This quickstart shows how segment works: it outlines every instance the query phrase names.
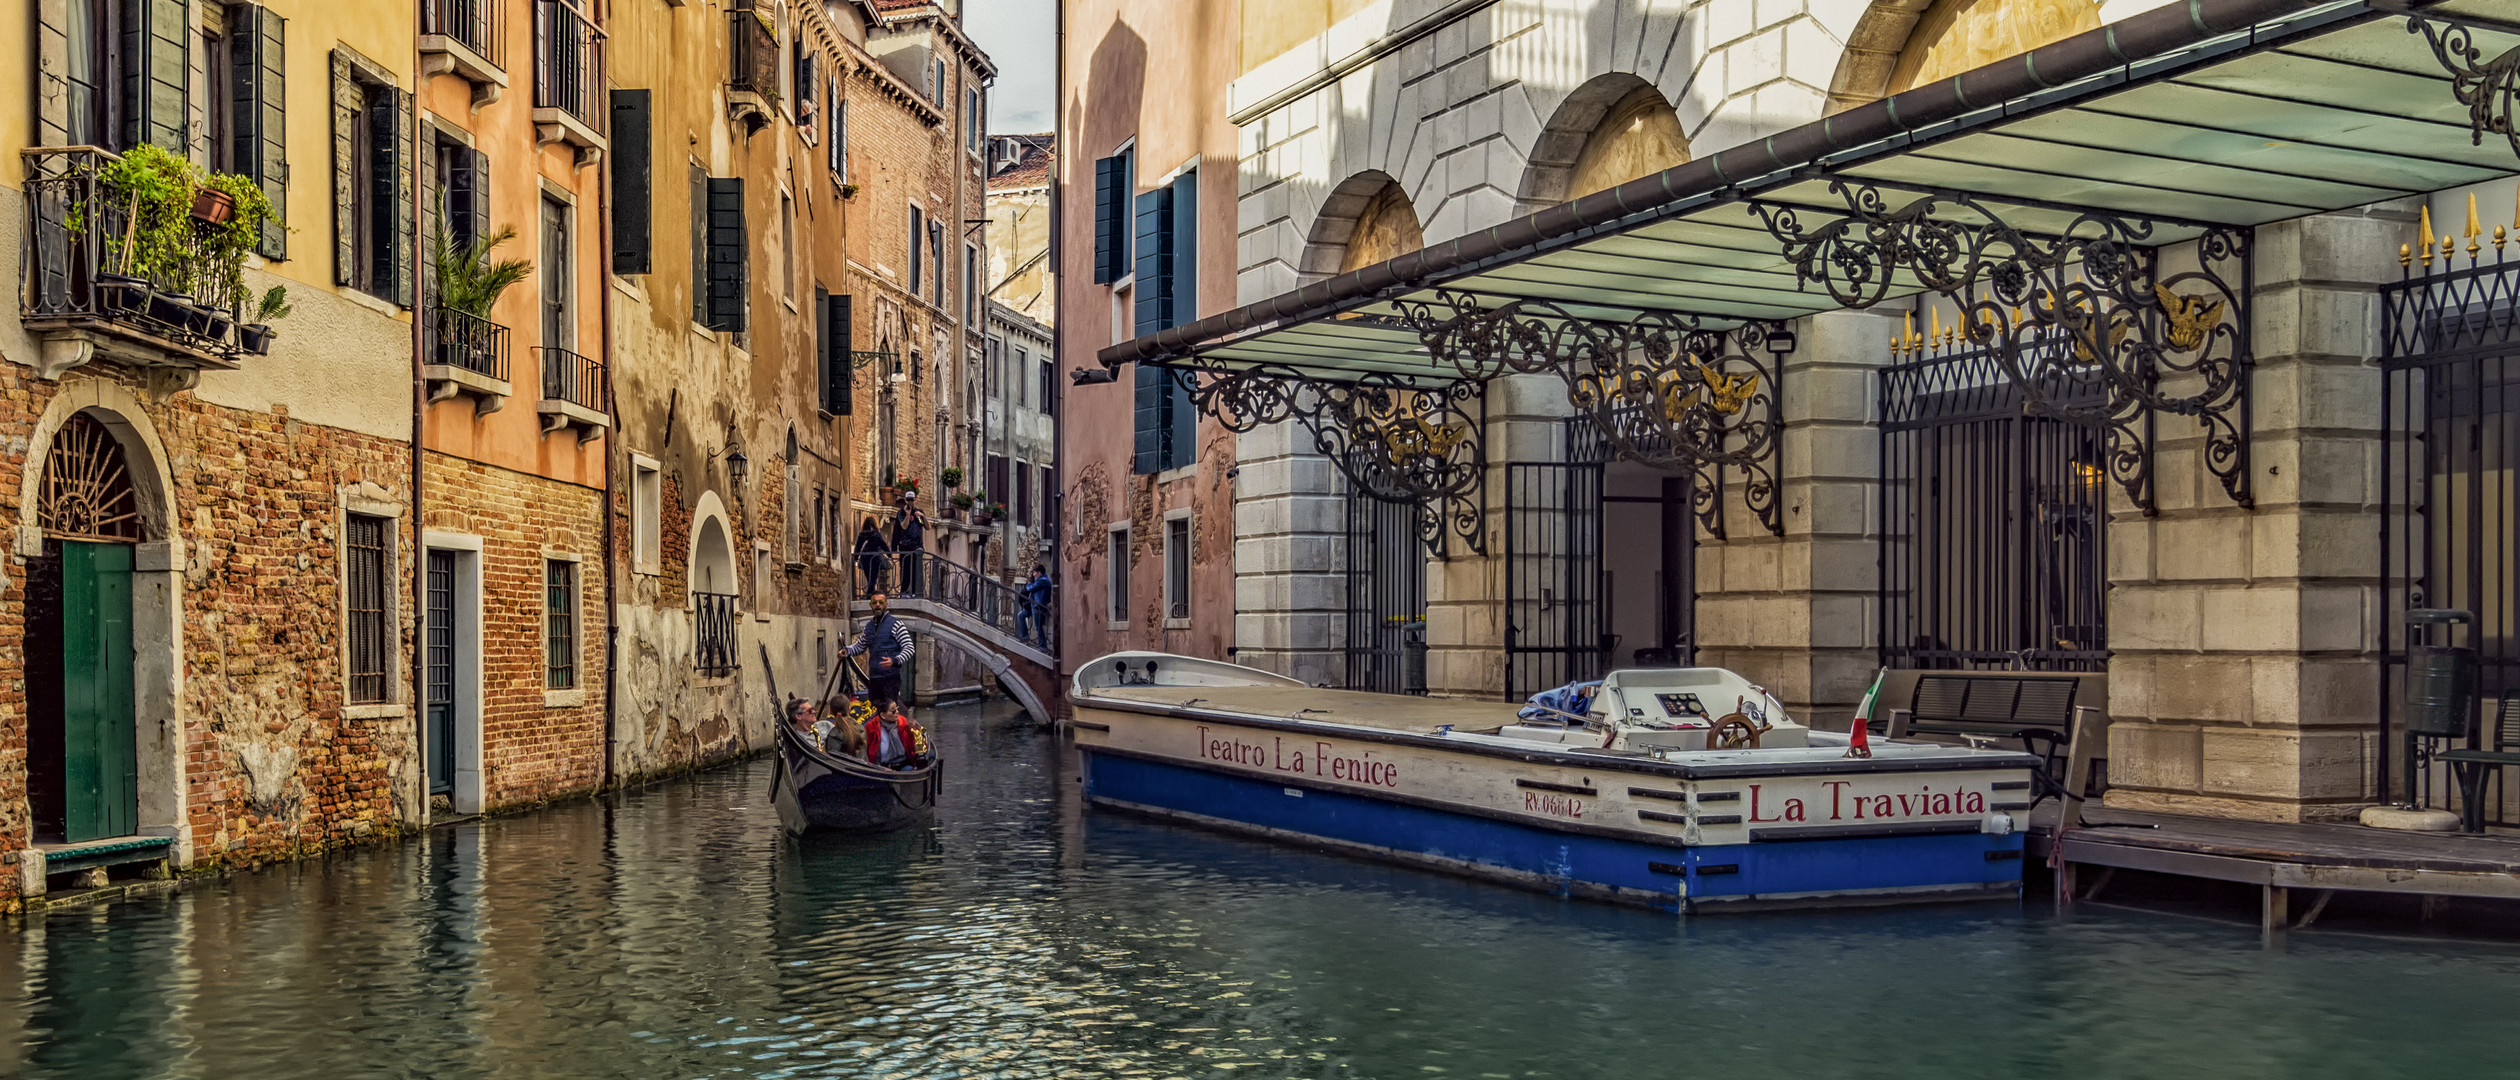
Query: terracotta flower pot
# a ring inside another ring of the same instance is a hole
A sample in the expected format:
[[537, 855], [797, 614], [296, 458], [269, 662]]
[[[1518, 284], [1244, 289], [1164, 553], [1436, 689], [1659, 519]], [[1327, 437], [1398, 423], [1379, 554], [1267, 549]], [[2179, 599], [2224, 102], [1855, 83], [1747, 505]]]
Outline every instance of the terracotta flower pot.
[[234, 198], [225, 192], [206, 187], [196, 190], [192, 208], [192, 216], [205, 223], [215, 225], [228, 222], [233, 216], [237, 207]]

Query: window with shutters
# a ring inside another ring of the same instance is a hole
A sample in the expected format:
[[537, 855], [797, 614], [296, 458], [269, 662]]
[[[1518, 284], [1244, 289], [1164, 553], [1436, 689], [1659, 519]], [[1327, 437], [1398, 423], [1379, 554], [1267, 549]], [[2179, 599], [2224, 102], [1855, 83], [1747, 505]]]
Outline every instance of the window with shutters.
[[976, 156], [982, 153], [985, 143], [985, 95], [975, 86], [967, 88], [967, 107], [966, 128], [967, 148], [970, 153]]
[[1130, 541], [1130, 528], [1124, 524], [1111, 527], [1107, 535], [1106, 614], [1111, 629], [1125, 629], [1129, 602], [1128, 578], [1131, 570], [1129, 557]]
[[345, 515], [343, 566], [347, 700], [354, 704], [388, 703], [393, 665], [392, 582], [396, 580], [390, 560], [391, 520], [383, 517], [353, 513]]
[[626, 275], [651, 273], [653, 255], [653, 195], [650, 91], [645, 89], [611, 90], [610, 179], [609, 205], [612, 273]]
[[233, 161], [236, 102], [234, 58], [228, 32], [228, 7], [219, 3], [204, 3], [202, 7], [200, 37], [203, 63], [200, 68], [204, 81], [201, 99], [203, 118], [203, 162], [210, 171], [221, 173], [235, 172]]
[[656, 575], [660, 569], [662, 492], [661, 465], [654, 459], [633, 453], [630, 460], [633, 468], [632, 491], [632, 547], [634, 572]]
[[708, 176], [704, 168], [695, 163], [689, 171], [690, 281], [692, 300], [692, 322], [703, 327], [709, 326], [709, 255]]
[[1111, 156], [1096, 160], [1095, 172], [1094, 236], [1095, 240], [1094, 283], [1115, 284], [1125, 281], [1134, 271], [1130, 250], [1131, 230], [1131, 198], [1134, 191], [1134, 147], [1132, 141]]
[[1045, 416], [1054, 415], [1056, 369], [1054, 362], [1046, 359], [1041, 362], [1039, 376], [1039, 409]]
[[923, 259], [926, 229], [925, 211], [916, 202], [909, 204], [909, 228], [907, 233], [908, 263], [907, 283], [909, 292], [914, 296], [924, 295]]
[[[574, 260], [575, 248], [574, 209], [567, 203], [546, 193], [540, 200], [540, 261], [534, 272], [541, 282], [542, 342], [546, 350], [575, 350], [577, 343]], [[546, 356], [545, 362], [549, 365], [553, 358]]]
[[453, 247], [460, 250], [479, 240], [488, 230], [487, 168], [486, 155], [443, 133], [434, 134], [429, 142], [428, 209], [433, 216], [431, 228], [442, 222]]
[[826, 122], [828, 126], [827, 164], [830, 172], [839, 183], [846, 184], [850, 182], [847, 149], [848, 132], [846, 103], [842, 98], [840, 79], [833, 78], [828, 89], [830, 101]]
[[846, 416], [852, 413], [854, 384], [853, 339], [850, 295], [827, 295], [817, 300], [817, 315], [821, 353], [820, 357], [821, 411], [832, 416]]
[[789, 194], [782, 192], [780, 201], [781, 257], [787, 264], [787, 271], [780, 275], [783, 295], [792, 305], [796, 298], [798, 289], [797, 281], [805, 265], [798, 248], [794, 201]]
[[546, 562], [546, 689], [572, 689], [578, 685], [578, 627], [579, 619], [577, 565], [570, 561], [549, 558]]
[[744, 182], [741, 178], [711, 177], [694, 167], [694, 259], [695, 319], [710, 330], [740, 333], [747, 329], [750, 239], [745, 227]]
[[1192, 549], [1189, 510], [1173, 511], [1165, 522], [1164, 552], [1165, 560], [1164, 591], [1168, 623], [1185, 623], [1191, 615], [1191, 559]]
[[412, 113], [409, 95], [396, 87], [384, 69], [345, 48], [337, 48], [331, 53], [336, 261], [336, 282], [406, 306], [412, 304]]
[[981, 294], [979, 287], [979, 269], [981, 262], [981, 253], [979, 247], [967, 244], [965, 248], [962, 281], [964, 319], [968, 322], [977, 323], [980, 319]]
[[951, 272], [946, 259], [946, 230], [943, 220], [931, 218], [928, 223], [928, 246], [929, 264], [932, 268], [933, 295], [929, 299], [940, 309], [947, 307], [948, 279]]
[[[1196, 318], [1197, 210], [1198, 204], [1197, 171], [1184, 172], [1168, 184], [1142, 194], [1135, 199], [1132, 334], [1144, 337]], [[1187, 466], [1195, 463], [1196, 415], [1186, 381], [1165, 368], [1137, 364], [1134, 407], [1134, 471], [1145, 475]]]
[[[45, 125], [58, 124], [65, 139], [56, 145], [94, 145], [116, 152], [144, 142], [189, 153], [189, 137], [193, 33], [185, 0], [67, 0], [60, 19], [66, 47], [64, 66], [58, 73], [59, 104], [47, 84], [39, 95]], [[48, 84], [57, 75], [48, 69], [42, 74]]]

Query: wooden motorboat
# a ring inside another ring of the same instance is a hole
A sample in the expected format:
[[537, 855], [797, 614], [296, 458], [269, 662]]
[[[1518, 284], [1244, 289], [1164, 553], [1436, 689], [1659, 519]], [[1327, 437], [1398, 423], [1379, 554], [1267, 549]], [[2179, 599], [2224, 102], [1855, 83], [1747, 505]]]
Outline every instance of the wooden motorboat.
[[[941, 760], [931, 752], [924, 762], [910, 768], [887, 768], [826, 743], [834, 728], [831, 720], [818, 721], [813, 732], [796, 730], [783, 706], [774, 728], [777, 735], [777, 758], [770, 794], [786, 832], [794, 836], [816, 831], [872, 833], [896, 830], [931, 818], [941, 782]], [[834, 686], [826, 686], [825, 701], [836, 685], [855, 701], [865, 680], [846, 659], [833, 672]], [[773, 684], [773, 701], [783, 701]]]
[[1577, 712], [1322, 689], [1238, 665], [1156, 653], [1116, 653], [1079, 666], [1070, 694], [1087, 798], [1097, 805], [1576, 895], [1687, 912], [2018, 896], [2035, 757], [2023, 753], [1853, 737], [1796, 724], [1770, 692], [1721, 667], [1612, 672]]

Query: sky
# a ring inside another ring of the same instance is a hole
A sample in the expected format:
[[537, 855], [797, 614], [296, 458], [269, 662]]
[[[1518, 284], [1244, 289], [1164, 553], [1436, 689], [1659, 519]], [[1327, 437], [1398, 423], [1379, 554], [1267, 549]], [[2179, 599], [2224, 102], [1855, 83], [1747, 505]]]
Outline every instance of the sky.
[[1056, 105], [1056, 9], [1054, 0], [966, 0], [963, 16], [964, 29], [992, 59], [999, 72], [991, 98], [989, 128], [992, 134], [1022, 134], [1052, 131]]

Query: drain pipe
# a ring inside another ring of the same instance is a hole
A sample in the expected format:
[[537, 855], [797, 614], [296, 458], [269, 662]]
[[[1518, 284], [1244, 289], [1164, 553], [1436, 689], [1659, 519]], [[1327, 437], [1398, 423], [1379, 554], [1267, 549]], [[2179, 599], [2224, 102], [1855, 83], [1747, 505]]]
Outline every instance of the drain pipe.
[[617, 462], [621, 455], [618, 437], [621, 427], [614, 367], [612, 308], [613, 253], [610, 223], [612, 174], [616, 157], [605, 153], [600, 164], [597, 182], [604, 209], [596, 215], [601, 265], [599, 297], [599, 344], [603, 361], [608, 426], [604, 438], [603, 488], [596, 501], [602, 518], [603, 572], [606, 588], [605, 658], [601, 670], [605, 683], [602, 716], [603, 758], [599, 772], [599, 793], [614, 786], [617, 730], [619, 623], [621, 609], [616, 532], [618, 525], [614, 504]]
[[[422, 245], [414, 242], [408, 271], [412, 276], [414, 303], [411, 322], [411, 467], [409, 503], [411, 520], [414, 628], [410, 652], [412, 681], [409, 697], [416, 790], [417, 821], [425, 828], [431, 819], [428, 775], [426, 649], [427, 556], [423, 494], [427, 386], [423, 374], [428, 299], [425, 290], [426, 255]], [[407, 122], [417, 131], [421, 115], [420, 95], [413, 94]], [[421, 220], [421, 185], [411, 185], [414, 222]], [[415, 47], [413, 71], [419, 70], [419, 57]]]

